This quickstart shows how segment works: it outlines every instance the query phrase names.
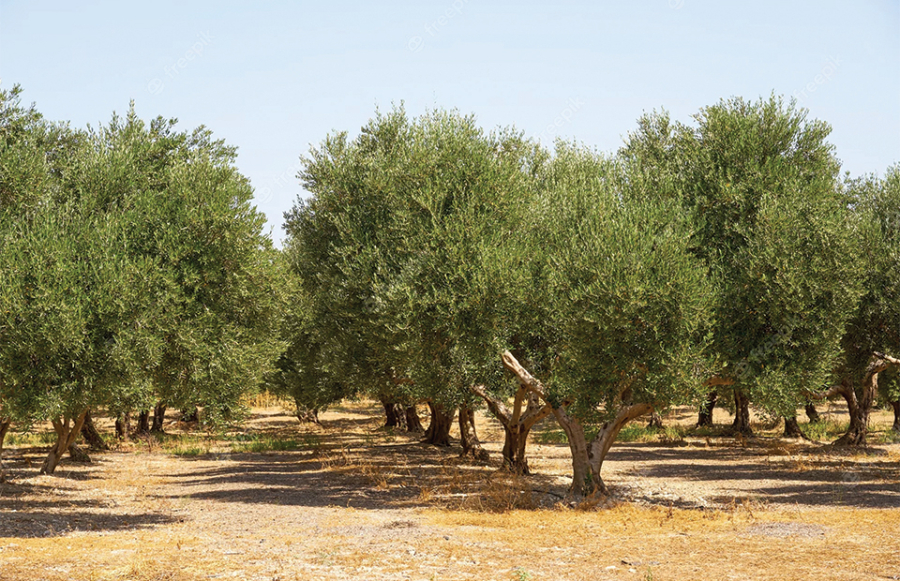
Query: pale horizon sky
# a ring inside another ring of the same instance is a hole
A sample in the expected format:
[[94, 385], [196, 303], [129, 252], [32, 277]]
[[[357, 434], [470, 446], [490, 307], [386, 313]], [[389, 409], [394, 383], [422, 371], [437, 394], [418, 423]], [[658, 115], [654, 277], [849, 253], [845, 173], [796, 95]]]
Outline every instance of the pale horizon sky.
[[303, 192], [296, 175], [300, 157], [332, 131], [345, 130], [354, 136], [375, 111], [403, 101], [412, 116], [435, 106], [473, 114], [484, 128], [511, 125], [547, 143], [558, 137], [577, 140], [602, 151], [616, 151], [642, 112], [663, 108], [684, 123], [701, 108], [735, 95], [754, 100], [774, 92], [791, 98], [833, 127], [831, 139], [846, 172], [881, 174], [900, 159], [900, 0], [867, 2], [647, 0], [628, 2], [498, 2], [471, 0], [387, 2], [240, 2], [236, 1], [82, 2], [0, 0], [0, 87], [23, 86], [23, 101], [34, 104], [50, 120], [70, 121], [75, 127], [108, 122], [114, 110], [122, 114], [132, 99], [141, 118], [177, 117], [184, 131], [202, 124], [239, 149], [238, 166], [255, 187], [257, 205], [267, 215], [272, 236], [280, 244], [282, 216]]

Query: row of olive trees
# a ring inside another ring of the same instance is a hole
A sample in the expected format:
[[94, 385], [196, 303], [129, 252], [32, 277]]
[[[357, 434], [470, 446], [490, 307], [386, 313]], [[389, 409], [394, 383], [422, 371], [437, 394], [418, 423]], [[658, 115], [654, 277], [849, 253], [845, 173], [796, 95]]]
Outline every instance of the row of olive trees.
[[115, 413], [148, 408], [161, 401], [184, 406], [205, 405], [210, 419], [236, 411], [238, 395], [259, 383], [282, 348], [277, 339], [283, 295], [281, 260], [262, 231], [265, 217], [252, 206], [252, 188], [234, 166], [236, 150], [215, 139], [202, 127], [190, 133], [175, 131], [174, 120], [155, 119], [147, 126], [132, 111], [97, 129], [79, 130], [46, 121], [33, 107], [22, 106], [19, 88], [0, 92], [0, 394], [0, 434], [4, 434], [10, 423], [51, 420], [58, 437], [41, 470], [50, 474], [74, 442], [90, 409], [99, 405]]
[[486, 134], [472, 118], [438, 110], [410, 120], [402, 108], [374, 117], [355, 140], [340, 132], [330, 136], [306, 158], [300, 176], [311, 195], [287, 214], [285, 254], [296, 283], [283, 339], [289, 344], [270, 380], [302, 406], [317, 408], [364, 388], [388, 402], [428, 402], [432, 414], [427, 441], [444, 445], [457, 407], [464, 450], [478, 448], [469, 413], [482, 400], [505, 428], [504, 461], [526, 471], [525, 440], [535, 422], [552, 413], [568, 437], [573, 463], [573, 495], [582, 496], [605, 490], [599, 470], [619, 430], [633, 418], [680, 403], [701, 403], [713, 389], [733, 389], [737, 403], [737, 430], [749, 431], [748, 401], [789, 419], [809, 399], [842, 393], [855, 409], [847, 442], [862, 443], [880, 372], [898, 361], [881, 352], [900, 353], [900, 191], [896, 167], [884, 181], [872, 178], [843, 184], [825, 123], [808, 120], [803, 111], [774, 97], [756, 102], [732, 99], [701, 110], [691, 125], [672, 122], [666, 114], [646, 115], [617, 156], [604, 156], [577, 144], [559, 143], [551, 153], [510, 128]]

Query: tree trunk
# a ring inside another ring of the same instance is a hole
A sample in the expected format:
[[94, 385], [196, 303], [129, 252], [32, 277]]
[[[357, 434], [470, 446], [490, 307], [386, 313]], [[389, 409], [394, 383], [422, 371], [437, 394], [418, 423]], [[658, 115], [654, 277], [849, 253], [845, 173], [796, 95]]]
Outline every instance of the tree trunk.
[[53, 474], [64, 453], [70, 448], [79, 434], [83, 425], [87, 410], [75, 418], [73, 426], [69, 424], [71, 420], [69, 417], [59, 418], [54, 418], [52, 422], [57, 435], [57, 442], [51, 449], [40, 470], [40, 474]]
[[[482, 386], [473, 386], [469, 389], [487, 402], [488, 408], [504, 428], [504, 437], [503, 456], [504, 466], [519, 474], [530, 474], [526, 456], [526, 446], [529, 433], [535, 424], [552, 413], [552, 408], [548, 405], [542, 405], [537, 395], [522, 384], [515, 396], [513, 409], [509, 410], [503, 402], [487, 394]], [[523, 404], [525, 408], [523, 413]]]
[[118, 415], [115, 421], [115, 430], [117, 439], [124, 441], [128, 440], [130, 432], [130, 412], [124, 412], [126, 413]]
[[783, 436], [791, 438], [804, 438], [803, 434], [800, 429], [796, 415], [789, 417], [784, 417], [784, 421], [785, 423]]
[[807, 403], [805, 407], [805, 412], [809, 420], [809, 423], [816, 423], [821, 422], [821, 418], [818, 413], [814, 404], [812, 403]]
[[136, 431], [137, 434], [145, 434], [150, 432], [149, 410], [145, 410], [140, 412], [139, 414]]
[[319, 408], [307, 409], [299, 402], [295, 400], [295, 414], [300, 422], [309, 422], [315, 424], [322, 425], [319, 421]]
[[844, 397], [847, 402], [850, 413], [850, 425], [847, 432], [833, 444], [843, 446], [863, 446], [867, 445], [868, 421], [871, 410], [874, 405], [878, 389], [878, 374], [885, 370], [892, 365], [900, 365], [900, 361], [882, 353], [875, 353], [870, 360], [858, 391], [854, 390], [847, 379], [842, 382], [838, 392]]
[[900, 432], [900, 400], [891, 402], [890, 403], [893, 409], [894, 415], [894, 420], [892, 428], [895, 432]]
[[661, 416], [657, 412], [652, 412], [648, 424], [648, 429], [653, 428], [658, 429], [662, 429], [664, 428]]
[[425, 433], [425, 443], [437, 446], [445, 447], [450, 446], [450, 438], [449, 433], [452, 426], [456, 411], [456, 408], [450, 408], [449, 413], [444, 406], [440, 404], [435, 404], [428, 402], [431, 418], [429, 426]]
[[568, 415], [564, 406], [553, 410], [554, 415], [568, 437], [573, 464], [573, 481], [569, 492], [575, 500], [587, 499], [597, 495], [608, 495], [609, 491], [601, 477], [601, 471], [604, 460], [622, 427], [632, 420], [654, 410], [649, 404], [633, 404], [622, 408], [617, 414], [615, 418], [604, 423], [595, 438], [588, 445], [581, 422]]
[[94, 425], [90, 412], [88, 411], [85, 417], [84, 423], [82, 427], [81, 433], [91, 450], [109, 450], [109, 447]]
[[150, 428], [150, 432], [164, 433], [164, 426], [163, 428], [167, 406], [165, 402], [161, 401], [155, 406], [152, 424]]
[[4, 418], [0, 417], [0, 483], [4, 482], [5, 480], [3, 468], [3, 445], [6, 435], [11, 424], [11, 420]]
[[386, 397], [381, 397], [380, 400], [384, 409], [386, 421], [384, 428], [400, 428], [405, 427], [405, 416], [403, 407], [398, 403]]
[[713, 412], [718, 396], [718, 390], [713, 390], [707, 395], [707, 400], [700, 408], [697, 427], [711, 427], [713, 424]]
[[425, 431], [419, 416], [415, 405], [407, 406], [405, 410], [406, 424], [407, 433], [420, 433]]
[[464, 404], [460, 409], [458, 418], [462, 451], [460, 457], [471, 455], [475, 460], [483, 462], [489, 462], [490, 458], [488, 453], [482, 446], [476, 432], [475, 421], [475, 414], [474, 409]]
[[749, 404], [749, 399], [738, 389], [734, 389], [735, 409], [735, 418], [732, 425], [732, 430], [735, 434], [739, 434], [745, 436], [752, 436], [752, 431], [750, 423]]

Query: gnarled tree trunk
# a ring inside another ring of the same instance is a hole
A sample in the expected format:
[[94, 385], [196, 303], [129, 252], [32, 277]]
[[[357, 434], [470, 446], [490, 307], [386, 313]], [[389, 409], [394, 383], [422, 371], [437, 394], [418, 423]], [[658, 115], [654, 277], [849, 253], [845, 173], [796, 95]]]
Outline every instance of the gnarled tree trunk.
[[109, 447], [94, 425], [90, 412], [88, 410], [81, 431], [81, 433], [91, 450], [109, 450]]
[[384, 396], [381, 396], [380, 400], [384, 409], [386, 420], [384, 427], [387, 428], [401, 428], [405, 427], [405, 416], [403, 407], [398, 403]]
[[805, 406], [805, 412], [810, 423], [816, 423], [821, 422], [821, 418], [817, 411], [816, 406], [812, 403], [807, 403]]
[[711, 427], [713, 424], [713, 412], [718, 396], [718, 390], [714, 390], [708, 393], [706, 402], [700, 407], [697, 427]]
[[470, 455], [477, 461], [488, 462], [490, 458], [488, 453], [482, 446], [477, 434], [475, 424], [475, 413], [474, 409], [464, 404], [460, 407], [458, 418], [462, 451], [459, 457], [464, 457]]
[[749, 437], [753, 433], [750, 425], [749, 400], [740, 389], [734, 389], [735, 409], [735, 417], [731, 428], [734, 433]]
[[420, 433], [425, 431], [419, 416], [415, 405], [407, 406], [405, 410], [406, 428], [408, 433]]
[[40, 470], [41, 474], [53, 474], [64, 453], [68, 451], [80, 433], [88, 410], [86, 410], [74, 418], [74, 423], [71, 418], [67, 416], [63, 418], [53, 418], [52, 423], [57, 436], [57, 441], [51, 449]]
[[295, 409], [295, 414], [299, 421], [302, 422], [314, 423], [321, 426], [318, 416], [319, 410], [316, 408], [310, 410], [303, 407], [301, 404], [297, 403]]
[[128, 440], [130, 432], [130, 411], [122, 414], [118, 415], [115, 421], [115, 430], [117, 439], [124, 441]]
[[4, 482], [3, 459], [3, 446], [6, 435], [11, 425], [11, 420], [4, 418], [0, 417], [0, 482]]
[[149, 410], [144, 410], [139, 413], [136, 431], [137, 434], [145, 434], [149, 433], [150, 429], [150, 414]]
[[450, 446], [450, 438], [449, 433], [452, 426], [456, 411], [455, 407], [448, 410], [442, 404], [435, 404], [429, 401], [428, 403], [431, 419], [429, 426], [425, 433], [425, 443], [437, 446], [445, 447]]
[[164, 423], [167, 406], [166, 402], [160, 401], [154, 408], [153, 420], [150, 429], [151, 432], [160, 433], [164, 433]]
[[784, 429], [783, 436], [791, 438], [804, 438], [803, 434], [800, 429], [796, 415], [790, 417], [786, 416], [784, 418]]
[[[653, 412], [654, 408], [647, 403], [623, 404], [614, 418], [603, 424], [594, 439], [589, 444], [586, 439], [584, 429], [579, 420], [566, 412], [570, 402], [564, 402], [557, 407], [552, 408], [552, 412], [567, 436], [572, 457], [573, 477], [570, 494], [575, 500], [585, 499], [597, 494], [609, 494], [600, 474], [603, 462], [620, 430], [628, 422], [642, 415]], [[502, 356], [504, 366], [513, 373], [526, 388], [535, 393], [546, 402], [543, 385], [526, 370], [519, 363], [509, 351], [505, 351]], [[622, 390], [620, 397], [627, 391], [627, 387]]]
[[878, 374], [885, 370], [892, 365], [900, 365], [900, 360], [881, 353], [875, 353], [870, 360], [858, 390], [854, 390], [851, 386], [849, 380], [845, 379], [836, 390], [847, 402], [850, 414], [850, 425], [847, 432], [836, 441], [834, 445], [841, 446], [863, 446], [867, 445], [868, 424], [870, 413], [876, 398], [878, 387]]
[[502, 401], [487, 394], [482, 386], [474, 386], [469, 388], [487, 402], [488, 408], [504, 428], [503, 462], [505, 466], [520, 474], [530, 474], [526, 456], [526, 448], [528, 435], [535, 424], [552, 413], [552, 407], [546, 404], [542, 405], [537, 395], [526, 386], [520, 383], [520, 388], [515, 394], [513, 409], [509, 410]]
[[894, 420], [892, 428], [895, 432], [900, 432], [900, 400], [896, 401], [890, 402], [894, 413]]
[[608, 495], [609, 491], [602, 479], [601, 474], [602, 465], [620, 430], [630, 421], [654, 410], [649, 404], [631, 404], [620, 409], [615, 418], [604, 423], [594, 439], [589, 444], [586, 440], [583, 427], [579, 420], [568, 415], [565, 406], [554, 409], [553, 414], [568, 437], [573, 465], [573, 480], [570, 493], [574, 499], [581, 500], [597, 495]]

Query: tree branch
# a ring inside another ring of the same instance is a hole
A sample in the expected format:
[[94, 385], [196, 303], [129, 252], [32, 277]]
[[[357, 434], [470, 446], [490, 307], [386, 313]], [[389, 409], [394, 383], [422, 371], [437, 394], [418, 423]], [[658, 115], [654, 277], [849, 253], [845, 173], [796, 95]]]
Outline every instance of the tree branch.
[[503, 365], [518, 378], [521, 384], [538, 395], [543, 399], [545, 397], [544, 388], [541, 382], [532, 376], [518, 361], [509, 350], [503, 352], [502, 357]]
[[510, 412], [506, 406], [498, 399], [488, 395], [485, 391], [483, 386], [478, 385], [470, 386], [470, 390], [484, 400], [495, 417], [506, 427], [508, 427], [510, 420]]

